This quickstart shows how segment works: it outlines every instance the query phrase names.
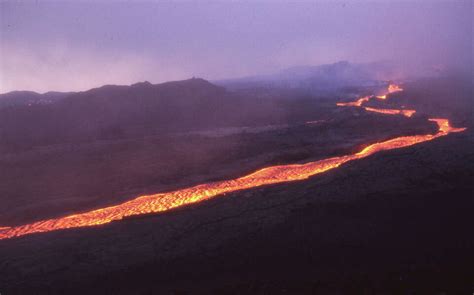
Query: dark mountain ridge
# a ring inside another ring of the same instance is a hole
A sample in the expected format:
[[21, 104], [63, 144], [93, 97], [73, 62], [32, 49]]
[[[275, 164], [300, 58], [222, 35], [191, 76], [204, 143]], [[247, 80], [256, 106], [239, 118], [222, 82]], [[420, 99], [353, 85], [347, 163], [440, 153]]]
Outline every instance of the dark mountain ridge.
[[280, 111], [275, 109], [274, 102], [260, 102], [228, 92], [222, 87], [214, 85], [204, 79], [194, 78], [193, 79], [155, 84], [147, 82], [136, 83], [130, 86], [107, 85], [82, 92], [73, 93], [52, 104], [18, 105], [0, 109], [0, 150], [13, 150], [51, 144], [127, 138], [155, 134], [163, 134], [213, 128], [258, 124], [262, 122], [270, 122], [281, 117]]
[[42, 94], [32, 91], [12, 91], [4, 94], [0, 94], [0, 109], [2, 108], [14, 106], [29, 106], [39, 104], [50, 104], [58, 101], [64, 98], [73, 93], [74, 92], [62, 92], [50, 91]]
[[380, 80], [387, 80], [394, 76], [394, 66], [386, 62], [366, 63], [351, 63], [347, 61], [341, 61], [331, 64], [326, 64], [314, 66], [296, 66], [285, 69], [273, 74], [247, 77], [217, 81], [215, 83], [232, 90], [239, 90], [251, 88], [264, 88], [275, 87], [279, 89], [297, 89], [304, 90], [311, 94], [330, 92], [345, 87], [367, 85], [378, 85]]

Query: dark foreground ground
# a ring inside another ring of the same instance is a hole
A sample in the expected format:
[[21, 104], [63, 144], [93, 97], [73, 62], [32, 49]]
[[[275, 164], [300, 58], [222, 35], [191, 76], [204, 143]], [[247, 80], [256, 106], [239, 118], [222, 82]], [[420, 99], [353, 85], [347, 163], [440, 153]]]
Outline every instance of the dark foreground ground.
[[349, 163], [340, 168], [301, 182], [230, 194], [213, 200], [164, 214], [119, 222], [101, 227], [34, 235], [0, 242], [0, 291], [4, 294], [286, 294], [472, 294], [474, 273], [474, 239], [472, 233], [474, 203], [472, 198], [474, 169], [473, 134], [466, 132], [405, 149], [380, 153], [364, 160]]

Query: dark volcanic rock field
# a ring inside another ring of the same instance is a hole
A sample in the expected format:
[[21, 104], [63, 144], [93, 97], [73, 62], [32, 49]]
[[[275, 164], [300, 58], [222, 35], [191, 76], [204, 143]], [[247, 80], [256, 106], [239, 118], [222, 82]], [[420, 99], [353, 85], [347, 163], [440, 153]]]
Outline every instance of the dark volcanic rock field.
[[0, 293], [9, 294], [231, 294], [383, 294], [470, 294], [473, 285], [474, 243], [472, 232], [474, 203], [472, 198], [474, 167], [473, 132], [467, 131], [408, 148], [380, 153], [363, 160], [351, 162], [339, 168], [304, 181], [233, 193], [205, 202], [159, 215], [132, 219], [92, 228], [56, 232], [0, 241]]
[[[211, 181], [238, 177], [270, 165], [303, 162], [360, 151], [362, 145], [402, 135], [431, 133], [436, 131], [435, 124], [428, 122], [422, 117], [407, 119], [400, 116], [383, 116], [365, 113], [358, 110], [342, 110], [336, 109], [332, 119], [318, 124], [297, 124], [278, 129], [255, 133], [241, 133], [218, 137], [184, 134], [172, 136], [155, 136], [135, 139], [102, 141], [91, 143], [54, 145], [36, 148], [26, 152], [0, 154], [0, 174], [2, 178], [0, 185], [0, 226], [18, 225], [47, 218], [57, 217], [117, 204], [141, 195], [168, 191]], [[360, 116], [352, 116], [353, 111]]]

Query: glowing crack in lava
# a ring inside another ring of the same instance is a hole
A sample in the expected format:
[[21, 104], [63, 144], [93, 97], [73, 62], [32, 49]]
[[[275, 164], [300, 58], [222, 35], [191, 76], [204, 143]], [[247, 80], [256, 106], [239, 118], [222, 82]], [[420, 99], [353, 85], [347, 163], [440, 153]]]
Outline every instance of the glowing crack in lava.
[[352, 106], [361, 107], [364, 102], [368, 102], [370, 98], [370, 96], [367, 96], [360, 98], [354, 102], [350, 102], [342, 103], [341, 102], [336, 104], [338, 106]]
[[384, 100], [387, 98], [387, 94], [389, 94], [402, 91], [404, 90], [399, 86], [395, 84], [389, 84], [388, 89], [387, 88], [388, 93], [383, 95], [376, 96], [376, 98]]
[[389, 84], [388, 88], [388, 92], [391, 93], [393, 93], [403, 91], [403, 90], [399, 85], [393, 84]]
[[342, 164], [350, 161], [364, 158], [380, 151], [402, 148], [441, 137], [453, 132], [462, 132], [465, 128], [452, 128], [447, 119], [429, 119], [438, 124], [438, 133], [430, 134], [399, 137], [385, 141], [375, 143], [367, 146], [358, 153], [329, 158], [304, 164], [296, 164], [273, 166], [261, 169], [248, 175], [235, 179], [207, 183], [188, 188], [158, 194], [141, 196], [118, 205], [59, 218], [55, 218], [18, 226], [0, 228], [0, 239], [6, 239], [36, 233], [54, 231], [64, 229], [99, 225], [122, 219], [129, 216], [151, 213], [161, 212], [185, 205], [202, 201], [223, 194], [266, 185], [294, 181], [303, 180], [315, 175], [338, 167]]
[[397, 115], [399, 114], [407, 117], [411, 117], [416, 111], [415, 110], [395, 109], [380, 109], [368, 107], [364, 107], [365, 110], [367, 111], [380, 113], [385, 114]]

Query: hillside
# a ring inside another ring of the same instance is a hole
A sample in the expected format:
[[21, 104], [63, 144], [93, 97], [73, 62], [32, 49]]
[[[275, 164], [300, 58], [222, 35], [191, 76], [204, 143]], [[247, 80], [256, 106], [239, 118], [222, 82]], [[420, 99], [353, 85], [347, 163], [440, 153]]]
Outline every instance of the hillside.
[[74, 93], [72, 92], [58, 92], [52, 91], [41, 94], [36, 92], [30, 91], [12, 91], [4, 94], [0, 94], [0, 109], [9, 107], [18, 106], [27, 106], [38, 105], [51, 104], [56, 102]]
[[0, 149], [7, 152], [54, 144], [88, 142], [98, 140], [133, 138], [148, 135], [162, 134], [231, 126], [251, 125], [271, 122], [279, 119], [281, 115], [270, 102], [260, 102], [242, 98], [228, 93], [225, 89], [214, 85], [202, 79], [192, 79], [153, 85], [148, 82], [137, 83], [130, 86], [108, 85], [83, 92], [71, 94], [56, 103], [48, 104], [37, 104], [29, 106], [19, 105], [0, 110]]
[[287, 90], [299, 91], [311, 95], [318, 95], [332, 93], [337, 90], [341, 91], [348, 87], [373, 86], [380, 85], [380, 80], [388, 80], [396, 76], [395, 66], [391, 64], [383, 62], [371, 63], [352, 63], [345, 61], [340, 61], [335, 63], [315, 66], [298, 66], [287, 68], [272, 74], [261, 75], [216, 81], [217, 84], [224, 86], [233, 91], [246, 91], [258, 89], [278, 89], [278, 91]]

